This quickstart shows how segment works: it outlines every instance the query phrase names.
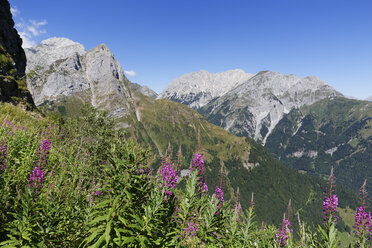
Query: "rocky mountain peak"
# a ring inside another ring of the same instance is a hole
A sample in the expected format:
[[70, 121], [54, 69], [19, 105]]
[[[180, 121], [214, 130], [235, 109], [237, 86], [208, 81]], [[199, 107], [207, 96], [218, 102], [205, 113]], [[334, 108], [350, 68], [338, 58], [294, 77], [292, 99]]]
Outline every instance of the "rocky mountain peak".
[[205, 105], [213, 99], [222, 95], [252, 77], [252, 74], [246, 73], [240, 69], [236, 69], [223, 72], [215, 73], [211, 73], [205, 70], [201, 70], [197, 72], [186, 74], [172, 81], [157, 98], [167, 98], [187, 105], [195, 109], [197, 109]]
[[239, 136], [246, 136], [265, 142], [268, 136], [282, 117], [292, 109], [305, 105], [309, 105], [315, 102], [328, 97], [341, 96], [341, 94], [335, 90], [326, 83], [315, 76], [300, 78], [294, 74], [285, 75], [278, 72], [266, 71], [261, 71], [249, 79], [210, 103], [203, 107], [200, 112], [207, 116], [214, 124], [219, 125]]
[[34, 47], [27, 49], [26, 54], [28, 62], [27, 69], [30, 72], [27, 81], [28, 86], [34, 98], [36, 105], [40, 105], [46, 102], [64, 101], [69, 103], [69, 99], [78, 98], [80, 102], [85, 102], [89, 101], [95, 107], [99, 109], [108, 111], [110, 116], [120, 117], [128, 113], [132, 107], [131, 104], [132, 100], [126, 84], [126, 79], [120, 64], [110, 50], [105, 44], [101, 44], [86, 52], [84, 46], [65, 38], [51, 38]]
[[49, 69], [49, 66], [56, 61], [60, 60], [64, 60], [75, 55], [75, 54], [82, 55], [86, 53], [84, 46], [78, 43], [66, 38], [60, 38], [54, 37], [43, 41], [38, 45], [34, 47], [25, 49], [27, 60], [27, 64], [26, 71], [28, 74], [31, 70], [35, 70], [41, 72]]

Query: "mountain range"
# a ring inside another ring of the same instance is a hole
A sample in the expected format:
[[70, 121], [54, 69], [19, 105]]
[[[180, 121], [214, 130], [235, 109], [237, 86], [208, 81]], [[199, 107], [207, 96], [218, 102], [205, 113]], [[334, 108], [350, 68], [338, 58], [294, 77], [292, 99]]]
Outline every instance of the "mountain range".
[[[128, 137], [134, 138], [141, 144], [150, 147], [154, 153], [154, 166], [159, 166], [162, 157], [167, 156], [175, 158], [181, 152], [184, 159], [180, 167], [186, 173], [193, 154], [197, 150], [205, 156], [208, 186], [213, 189], [217, 183], [220, 170], [225, 176], [226, 198], [230, 198], [239, 186], [243, 206], [248, 207], [252, 191], [257, 193], [256, 201], [260, 208], [257, 212], [258, 218], [273, 223], [280, 223], [280, 214], [291, 198], [293, 208], [305, 216], [306, 221], [313, 222], [313, 216], [321, 217], [321, 209], [314, 206], [321, 204], [322, 192], [322, 180], [301, 174], [273, 159], [263, 147], [248, 137], [238, 137], [209, 122], [201, 115], [185, 105], [163, 98], [163, 93], [155, 100], [156, 94], [147, 88], [130, 82], [123, 74], [123, 70], [113, 55], [105, 45], [100, 45], [86, 52], [82, 45], [63, 38], [51, 38], [32, 48], [26, 49], [28, 78], [27, 83], [37, 105], [46, 112], [57, 111], [66, 117], [80, 115], [78, 107], [86, 103], [107, 112], [109, 117], [114, 118], [118, 128], [125, 128]], [[185, 104], [188, 98], [196, 110], [208, 107], [210, 103], [217, 101], [255, 77], [239, 69], [215, 74], [202, 71], [173, 82], [173, 86], [167, 89], [175, 89], [178, 81], [190, 81], [194, 78], [202, 79], [205, 83], [196, 89], [190, 89], [189, 94], [176, 94], [172, 96], [182, 96]], [[352, 194], [344, 189], [345, 198], [352, 198]], [[195, 94], [200, 88], [204, 90], [202, 94]], [[39, 56], [48, 57], [47, 61], [38, 58]], [[308, 98], [312, 101], [312, 94]], [[347, 206], [351, 201], [342, 206]]]
[[[230, 90], [212, 99], [196, 110], [211, 122], [239, 136], [252, 138], [264, 145], [273, 156], [289, 166], [303, 173], [315, 174], [324, 177], [330, 169], [331, 165], [335, 167], [335, 174], [340, 182], [353, 190], [357, 191], [365, 179], [372, 180], [371, 168], [372, 158], [370, 154], [372, 127], [370, 120], [372, 116], [372, 104], [367, 101], [362, 101], [345, 97], [327, 84], [315, 76], [300, 78], [294, 75], [284, 75], [277, 72], [261, 71], [248, 79], [244, 82], [238, 83]], [[192, 106], [193, 100], [190, 95], [204, 95], [203, 91], [198, 94], [195, 85], [209, 85], [194, 75], [202, 72], [195, 72], [193, 77], [194, 81], [175, 80], [171, 83], [172, 87], [167, 87], [159, 97], [165, 97]], [[183, 101], [180, 92], [189, 97], [187, 102]], [[185, 78], [189, 76], [183, 76], [179, 79]], [[372, 186], [367, 186], [370, 191]], [[213, 85], [212, 80], [208, 84]]]

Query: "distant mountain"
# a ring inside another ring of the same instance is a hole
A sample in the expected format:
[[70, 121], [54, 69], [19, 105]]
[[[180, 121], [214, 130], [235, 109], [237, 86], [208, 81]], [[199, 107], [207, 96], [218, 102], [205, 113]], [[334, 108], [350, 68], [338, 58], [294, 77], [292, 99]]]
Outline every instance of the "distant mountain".
[[367, 98], [366, 99], [366, 100], [372, 102], [372, 96], [371, 96]]
[[240, 85], [210, 102], [198, 111], [213, 123], [239, 136], [251, 137], [261, 142], [265, 143], [268, 136], [285, 114], [298, 107], [311, 104], [325, 98], [331, 98], [342, 95], [317, 77], [308, 77], [300, 78], [294, 75], [285, 75], [275, 72], [267, 71], [263, 71], [258, 73]]
[[[36, 105], [60, 105], [60, 112], [72, 111], [84, 102], [89, 102], [93, 106], [99, 109], [108, 111], [110, 116], [121, 117], [133, 110], [132, 101], [127, 86], [128, 82], [119, 63], [105, 44], [101, 44], [87, 52], [82, 45], [65, 38], [51, 38], [34, 47], [25, 50], [27, 59], [27, 73], [28, 71], [27, 84], [33, 97]], [[65, 105], [64, 101], [70, 103]]]
[[240, 69], [236, 69], [218, 73], [210, 73], [207, 71], [203, 70], [186, 74], [172, 81], [157, 98], [165, 98], [173, 100], [189, 106], [194, 109], [199, 109], [217, 97], [219, 97], [226, 93], [230, 90], [244, 82], [254, 75], [247, 73]]
[[147, 86], [143, 86], [139, 84], [135, 83], [132, 83], [135, 88], [141, 93], [144, 95], [148, 96], [155, 99], [156, 97], [157, 99], [158, 94]]
[[[335, 167], [335, 174], [338, 182], [356, 191], [357, 191], [365, 179], [372, 183], [372, 103], [365, 101], [354, 100], [341, 97], [337, 97], [333, 99], [324, 99], [311, 105], [293, 109], [280, 120], [268, 137], [265, 146], [272, 155], [291, 167], [304, 172], [326, 176], [331, 166]], [[370, 192], [372, 189], [372, 184], [368, 182], [367, 187]]]
[[29, 91], [28, 91], [24, 77], [25, 73], [26, 59], [24, 51], [22, 48], [22, 40], [14, 27], [14, 23], [10, 9], [9, 1], [4, 0], [0, 0], [0, 102], [10, 102], [14, 104], [21, 104], [26, 108], [33, 108], [34, 104]]

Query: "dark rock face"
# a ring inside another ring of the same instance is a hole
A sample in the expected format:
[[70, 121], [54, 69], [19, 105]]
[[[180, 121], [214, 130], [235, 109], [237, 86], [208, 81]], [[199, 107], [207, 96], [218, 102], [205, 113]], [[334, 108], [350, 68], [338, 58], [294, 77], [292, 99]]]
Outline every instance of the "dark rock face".
[[26, 58], [24, 50], [22, 48], [22, 40], [14, 26], [14, 22], [11, 14], [9, 2], [6, 0], [0, 0], [0, 102], [10, 102], [14, 104], [22, 104], [28, 109], [34, 108], [34, 103], [26, 85], [25, 71], [26, 65]]
[[7, 52], [10, 56], [14, 62], [14, 66], [17, 72], [17, 76], [21, 77], [25, 75], [26, 59], [24, 51], [21, 46], [22, 46], [22, 40], [14, 26], [15, 25], [11, 15], [9, 2], [6, 0], [0, 0], [0, 44]]

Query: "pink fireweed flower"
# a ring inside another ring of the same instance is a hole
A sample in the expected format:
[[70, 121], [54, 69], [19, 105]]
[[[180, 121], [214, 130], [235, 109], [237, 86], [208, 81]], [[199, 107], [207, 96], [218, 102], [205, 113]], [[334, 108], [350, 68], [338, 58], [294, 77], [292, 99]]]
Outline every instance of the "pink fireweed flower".
[[275, 242], [281, 247], [285, 247], [287, 240], [287, 239], [291, 237], [291, 233], [293, 232], [293, 229], [291, 229], [291, 222], [287, 219], [285, 215], [284, 214], [283, 221], [281, 227], [282, 228], [279, 228], [277, 233], [276, 236]]
[[30, 188], [36, 191], [37, 194], [37, 190], [43, 187], [44, 178], [44, 174], [45, 174], [43, 170], [38, 168], [39, 167], [35, 167], [30, 175], [29, 184], [29, 188]]
[[[214, 198], [215, 196], [218, 200], [219, 198], [218, 209], [216, 213], [216, 215], [219, 215], [221, 207], [222, 207], [224, 199], [224, 194], [222, 190], [216, 185], [216, 189], [214, 194]], [[213, 202], [214, 204], [214, 201]]]
[[166, 197], [165, 195], [165, 200], [166, 202], [170, 198], [172, 194], [170, 190], [175, 188], [177, 184], [178, 178], [178, 177], [175, 170], [174, 169], [171, 164], [167, 163], [161, 166], [158, 171], [158, 175], [156, 176], [156, 180], [165, 191]]
[[327, 190], [323, 204], [323, 217], [324, 223], [327, 223], [329, 219], [332, 223], [337, 223], [338, 219], [337, 212], [339, 211], [337, 210], [338, 204], [338, 198], [336, 194], [335, 193], [335, 178], [333, 172], [333, 167], [331, 167], [331, 173], [328, 179], [327, 184]]
[[199, 228], [199, 225], [193, 222], [195, 221], [191, 220], [187, 223], [187, 228], [185, 228], [183, 232], [180, 233], [180, 236], [185, 239], [194, 237], [196, 234]]
[[202, 182], [201, 186], [201, 190], [200, 190], [202, 194], [202, 196], [206, 195], [208, 191], [208, 187], [206, 183]]
[[366, 184], [366, 179], [360, 189], [360, 198], [359, 203], [360, 201], [360, 207], [357, 209], [355, 217], [355, 222], [354, 226], [355, 230], [354, 232], [356, 236], [364, 236], [366, 233], [368, 237], [372, 234], [371, 219], [371, 213], [369, 210], [369, 202], [368, 193], [366, 189], [365, 190]]
[[372, 230], [371, 223], [371, 212], [367, 212], [363, 206], [360, 206], [357, 210], [355, 217], [355, 225], [354, 223], [355, 232], [354, 230], [355, 235], [359, 236], [360, 235], [363, 233], [371, 234]]
[[337, 213], [338, 211], [337, 209], [338, 205], [338, 201], [337, 194], [336, 196], [335, 194], [330, 197], [325, 197], [323, 204], [323, 218], [324, 222], [327, 222], [328, 219], [331, 218], [331, 222], [336, 223], [338, 219]]
[[51, 142], [46, 139], [42, 139], [36, 155], [37, 156], [37, 160], [35, 162], [35, 166], [42, 168], [46, 166], [48, 157], [49, 156], [49, 152], [51, 148]]
[[202, 194], [202, 196], [206, 195], [206, 194], [208, 191], [208, 187], [204, 180], [205, 179], [203, 174], [204, 170], [204, 160], [202, 155], [198, 153], [196, 153], [194, 157], [192, 165], [191, 170], [192, 171], [196, 169], [198, 170], [198, 178], [197, 182], [198, 184], [198, 192]]
[[8, 156], [7, 145], [5, 141], [4, 143], [0, 145], [0, 169], [4, 172], [7, 167], [6, 161]]
[[192, 166], [192, 170], [197, 169], [198, 169], [198, 177], [200, 178], [202, 176], [204, 164], [204, 160], [202, 155], [198, 153], [196, 153], [194, 157]]

